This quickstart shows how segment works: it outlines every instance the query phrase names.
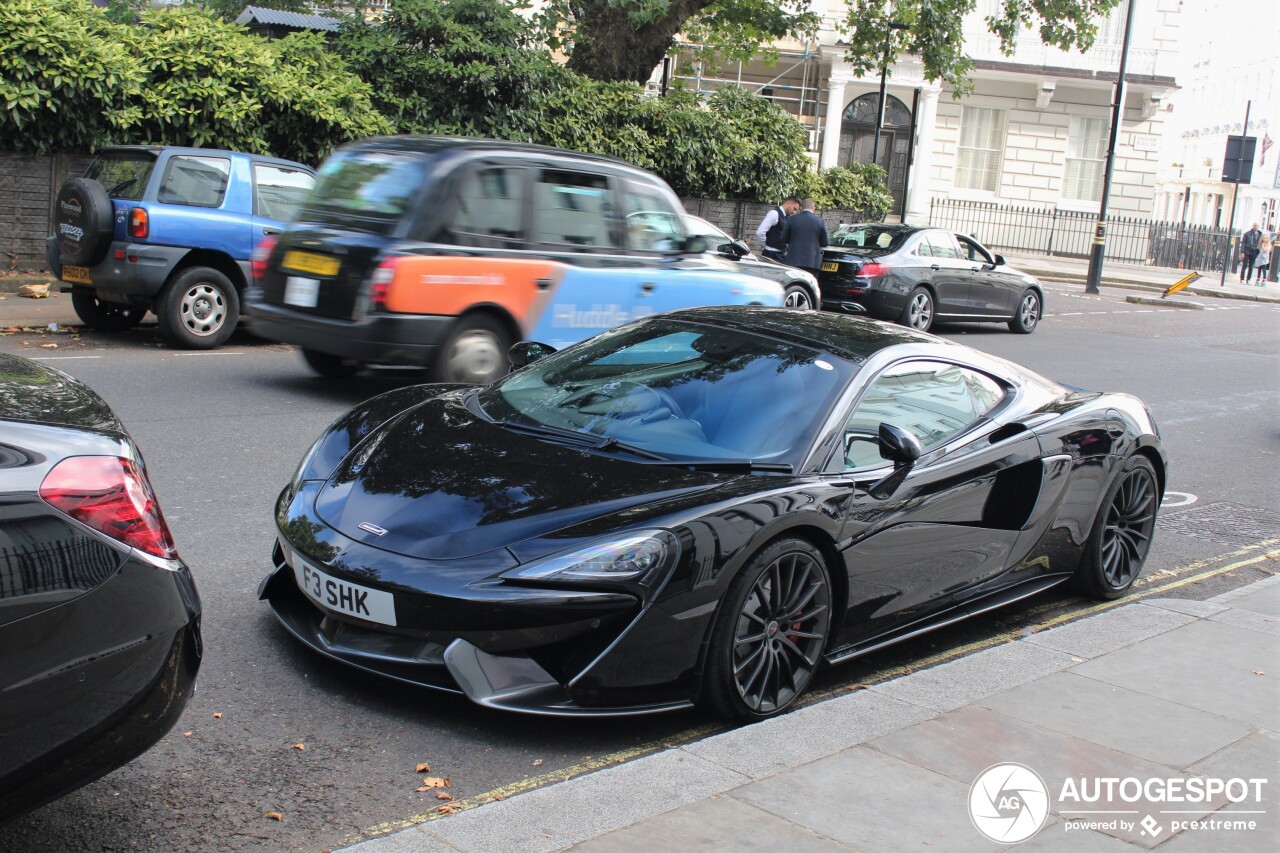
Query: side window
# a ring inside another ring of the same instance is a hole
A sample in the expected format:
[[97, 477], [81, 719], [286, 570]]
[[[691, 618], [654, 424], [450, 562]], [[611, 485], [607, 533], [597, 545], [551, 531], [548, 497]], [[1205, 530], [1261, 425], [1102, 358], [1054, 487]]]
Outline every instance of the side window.
[[623, 211], [626, 217], [628, 247], [636, 251], [668, 252], [674, 249], [685, 237], [680, 213], [672, 205], [665, 195], [655, 188], [638, 182], [627, 181], [623, 193]]
[[961, 248], [962, 256], [971, 261], [987, 264], [993, 264], [994, 260], [986, 250], [973, 241], [961, 235], [956, 235]]
[[938, 231], [930, 231], [926, 238], [932, 247], [934, 257], [956, 259], [960, 258], [960, 253], [954, 239], [949, 233]]
[[255, 191], [255, 215], [285, 222], [291, 220], [314, 185], [316, 178], [304, 171], [266, 163], [254, 163]]
[[934, 253], [931, 245], [926, 237], [920, 239], [915, 249], [915, 255], [922, 257], [933, 257]]
[[227, 185], [230, 168], [230, 159], [202, 156], [180, 155], [169, 159], [158, 193], [157, 200], [163, 203], [215, 208], [222, 204]]
[[845, 469], [871, 467], [885, 463], [879, 454], [877, 439], [880, 423], [890, 423], [914, 434], [926, 450], [962, 432], [998, 405], [1006, 394], [1005, 388], [985, 374], [952, 364], [930, 361], [913, 361], [894, 365], [885, 370], [863, 394], [845, 426]]
[[532, 237], [537, 242], [569, 251], [597, 251], [619, 249], [612, 227], [613, 212], [607, 178], [599, 175], [547, 170], [539, 175], [533, 185], [533, 204]]
[[519, 248], [524, 244], [526, 236], [522, 222], [526, 172], [524, 168], [492, 167], [471, 171], [464, 176], [459, 187], [450, 221], [447, 226], [448, 240], [462, 245], [486, 248]]

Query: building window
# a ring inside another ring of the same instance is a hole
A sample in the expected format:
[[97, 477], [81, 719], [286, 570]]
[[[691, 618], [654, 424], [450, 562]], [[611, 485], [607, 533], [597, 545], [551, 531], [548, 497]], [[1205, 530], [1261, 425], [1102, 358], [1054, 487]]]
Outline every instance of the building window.
[[956, 183], [958, 187], [994, 192], [998, 185], [1005, 131], [1005, 113], [1001, 110], [987, 108], [964, 106], [962, 110], [959, 146], [958, 145]]
[[1100, 118], [1072, 117], [1070, 121], [1063, 194], [1066, 199], [1086, 201], [1100, 201], [1107, 141], [1107, 122]]
[[1119, 46], [1123, 44], [1123, 36], [1127, 14], [1127, 9], [1123, 5], [1115, 7], [1107, 17], [1098, 21], [1095, 44], [1109, 46]]

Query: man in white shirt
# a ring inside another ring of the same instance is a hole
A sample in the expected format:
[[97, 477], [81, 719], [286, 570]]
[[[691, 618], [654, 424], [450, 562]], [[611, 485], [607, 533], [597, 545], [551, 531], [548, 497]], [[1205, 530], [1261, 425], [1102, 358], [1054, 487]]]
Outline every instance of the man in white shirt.
[[788, 197], [779, 205], [774, 206], [764, 217], [756, 232], [757, 238], [762, 247], [762, 255], [769, 258], [780, 261], [785, 251], [786, 245], [782, 238], [783, 227], [787, 217], [797, 212], [800, 208], [800, 201], [794, 197]]

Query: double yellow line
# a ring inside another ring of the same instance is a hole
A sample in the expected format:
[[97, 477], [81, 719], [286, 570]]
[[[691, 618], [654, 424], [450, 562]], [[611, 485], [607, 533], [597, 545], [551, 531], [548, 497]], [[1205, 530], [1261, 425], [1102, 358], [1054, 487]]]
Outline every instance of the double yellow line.
[[[1055, 615], [1041, 621], [1005, 631], [898, 666], [886, 667], [866, 674], [859, 686], [874, 684], [946, 662], [988, 648], [1019, 639], [1028, 632], [1034, 633], [1236, 570], [1280, 559], [1280, 536], [1216, 557], [1193, 562], [1172, 574], [1157, 573], [1137, 580], [1134, 592], [1117, 600], [1096, 603]], [[728, 729], [728, 723], [706, 723], [652, 742], [583, 761], [562, 769], [523, 779], [449, 804], [446, 812], [462, 811], [509, 797], [675, 746], [695, 741]], [[433, 811], [371, 827], [348, 844], [419, 825], [445, 816], [445, 812]], [[850, 686], [839, 686], [807, 694], [803, 706], [849, 692]], [[1023, 615], [1033, 617], [1037, 614], [1060, 609], [1062, 602], [1052, 602], [1023, 610]]]

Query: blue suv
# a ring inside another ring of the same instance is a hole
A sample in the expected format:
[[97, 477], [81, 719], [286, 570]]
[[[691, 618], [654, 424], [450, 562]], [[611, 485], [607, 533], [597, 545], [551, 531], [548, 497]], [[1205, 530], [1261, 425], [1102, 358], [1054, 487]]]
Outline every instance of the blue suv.
[[311, 167], [285, 160], [224, 150], [151, 146], [124, 146], [102, 149], [82, 177], [69, 180], [60, 189], [55, 204], [55, 234], [48, 239], [47, 256], [52, 273], [69, 287], [75, 311], [89, 328], [113, 333], [135, 327], [149, 310], [157, 315], [162, 333], [175, 347], [210, 349], [228, 340], [238, 321], [253, 250], [262, 237], [279, 233], [316, 181]]

